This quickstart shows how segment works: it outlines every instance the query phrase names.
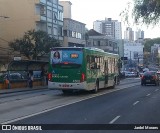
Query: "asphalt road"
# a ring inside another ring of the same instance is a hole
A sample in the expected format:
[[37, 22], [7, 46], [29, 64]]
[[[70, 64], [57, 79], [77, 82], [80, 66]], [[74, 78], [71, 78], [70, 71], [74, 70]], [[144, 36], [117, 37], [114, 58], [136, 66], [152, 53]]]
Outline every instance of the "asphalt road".
[[[78, 102], [52, 110], [48, 112], [37, 115], [29, 118], [14, 122], [14, 124], [107, 124], [160, 124], [160, 87], [154, 86], [144, 86], [136, 85], [138, 86], [131, 87], [110, 93], [109, 93]], [[75, 131], [64, 130], [60, 131], [55, 131], [56, 133], [61, 132], [72, 132], [74, 133]], [[134, 131], [106, 131], [109, 132], [136, 132]], [[97, 131], [92, 131], [97, 133], [100, 132], [107, 132], [105, 131], [95, 130]], [[159, 132], [157, 131], [149, 130], [148, 132]], [[83, 131], [84, 132], [92, 132], [90, 131]], [[77, 132], [83, 132], [81, 131], [76, 131]], [[146, 132], [148, 131], [143, 131]]]

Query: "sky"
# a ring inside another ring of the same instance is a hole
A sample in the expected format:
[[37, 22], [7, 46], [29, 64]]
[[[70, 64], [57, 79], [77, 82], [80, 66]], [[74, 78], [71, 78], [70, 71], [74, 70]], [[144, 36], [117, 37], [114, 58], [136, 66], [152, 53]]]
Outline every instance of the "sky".
[[[86, 24], [86, 28], [91, 29], [93, 29], [93, 22], [97, 20], [105, 20], [105, 18], [112, 18], [112, 20], [117, 20], [120, 22], [122, 22], [122, 36], [123, 38], [125, 28], [128, 26], [123, 20], [120, 14], [127, 6], [128, 2], [133, 3], [133, 0], [62, 0], [65, 1], [70, 1], [72, 4], [71, 10], [72, 12], [72, 19], [79, 21]], [[136, 26], [132, 24], [130, 26], [134, 31], [138, 28], [141, 28], [139, 29], [144, 30], [144, 37], [147, 38], [155, 38], [160, 37], [160, 25], [158, 26], [151, 26], [147, 27], [146, 25], [142, 25]], [[132, 23], [132, 20], [130, 20], [130, 23]]]

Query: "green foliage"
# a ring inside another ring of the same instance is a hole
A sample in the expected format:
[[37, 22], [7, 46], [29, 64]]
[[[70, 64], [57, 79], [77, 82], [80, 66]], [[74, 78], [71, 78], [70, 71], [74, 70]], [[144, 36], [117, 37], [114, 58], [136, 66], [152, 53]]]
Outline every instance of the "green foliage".
[[150, 24], [154, 24], [154, 25], [158, 23], [160, 19], [160, 0], [134, 0], [134, 4], [133, 15], [136, 23], [140, 22], [144, 23], [148, 25]]
[[160, 44], [160, 38], [156, 38], [154, 39], [149, 39], [145, 41], [144, 45], [144, 49], [146, 52], [150, 52], [151, 50], [151, 46], [153, 46], [155, 44]]
[[31, 30], [27, 32], [26, 32], [24, 36], [22, 37], [24, 38], [14, 40], [14, 41], [9, 43], [9, 46], [15, 50], [13, 51], [17, 51], [19, 52], [25, 56], [29, 59], [37, 59], [38, 56], [42, 56], [47, 53], [48, 53], [51, 47], [56, 47], [60, 46], [60, 44], [56, 39], [49, 36], [46, 32], [42, 31], [37, 31]]

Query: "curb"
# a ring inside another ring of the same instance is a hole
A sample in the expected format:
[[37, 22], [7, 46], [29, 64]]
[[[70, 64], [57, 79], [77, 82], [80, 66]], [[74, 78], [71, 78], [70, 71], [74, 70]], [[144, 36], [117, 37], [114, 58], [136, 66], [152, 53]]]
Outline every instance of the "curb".
[[[31, 91], [40, 90], [44, 89], [48, 89], [48, 87], [47, 86], [41, 87], [39, 85], [40, 88], [37, 87], [35, 88], [30, 89], [32, 88], [25, 89], [27, 88], [16, 88], [15, 90], [13, 89], [4, 89], [4, 92], [0, 92], [0, 94], [8, 94], [20, 92]], [[8, 90], [9, 90], [9, 91], [8, 92]], [[11, 90], [11, 91], [10, 92], [10, 90]]]

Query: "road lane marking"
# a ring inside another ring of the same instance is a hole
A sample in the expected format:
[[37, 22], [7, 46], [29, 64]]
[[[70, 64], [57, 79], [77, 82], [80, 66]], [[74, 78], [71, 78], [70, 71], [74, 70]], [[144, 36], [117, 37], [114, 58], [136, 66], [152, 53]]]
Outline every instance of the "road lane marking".
[[14, 118], [10, 120], [5, 121], [1, 123], [0, 124], [7, 124], [15, 122], [29, 118], [35, 116], [45, 113], [52, 111], [59, 108], [74, 104], [79, 102], [93, 98], [99, 96], [106, 94], [112, 93], [118, 91], [126, 89], [130, 87], [132, 87], [138, 85], [139, 85], [139, 83], [135, 83], [131, 85], [124, 85], [120, 86], [120, 88], [118, 87], [113, 90], [110, 90], [106, 92], [102, 93], [99, 94], [99, 93], [91, 95], [91, 96], [77, 100], [78, 101], [74, 101], [66, 104], [64, 104], [54, 107], [50, 107], [52, 108], [45, 109], [39, 112], [30, 114], [28, 115], [23, 116], [16, 118]]
[[109, 124], [113, 124], [114, 122], [120, 118], [120, 116], [115, 117], [111, 122], [110, 120]]
[[155, 92], [159, 90], [160, 89], [156, 89]]
[[148, 94], [145, 96], [150, 96], [152, 94]]
[[139, 101], [135, 101], [137, 102], [133, 103], [133, 107], [134, 106], [138, 103], [139, 103]]

